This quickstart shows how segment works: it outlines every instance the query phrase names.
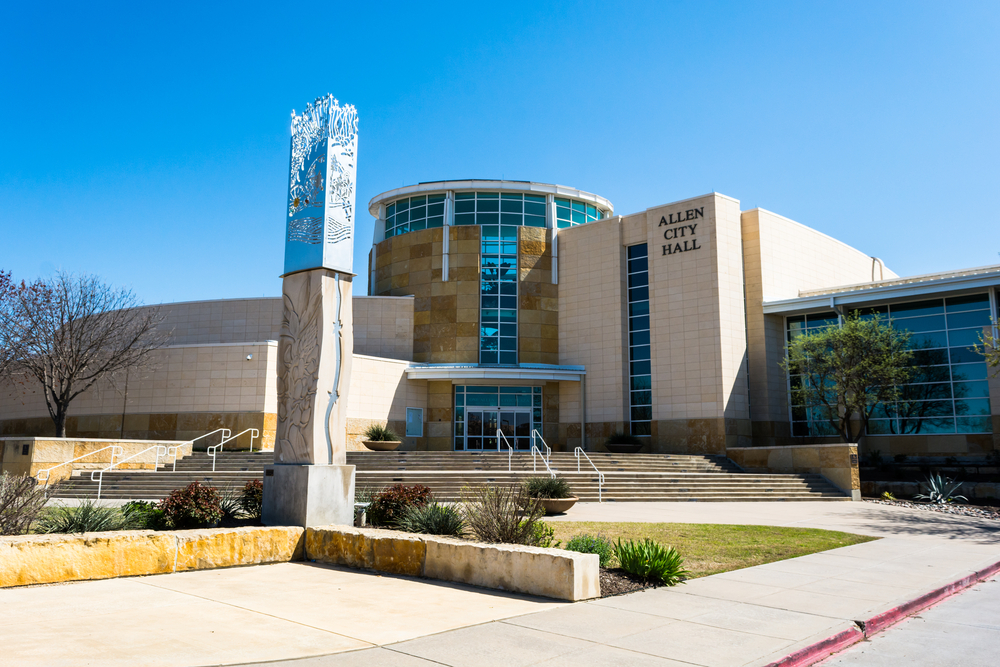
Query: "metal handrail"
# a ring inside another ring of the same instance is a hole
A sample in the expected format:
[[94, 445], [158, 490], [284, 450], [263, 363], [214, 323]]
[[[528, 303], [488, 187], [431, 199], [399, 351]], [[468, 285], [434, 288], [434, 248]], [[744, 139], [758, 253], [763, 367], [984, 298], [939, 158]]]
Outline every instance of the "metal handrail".
[[156, 458], [153, 469], [154, 473], [158, 469], [160, 457], [166, 457], [167, 453], [167, 447], [162, 445], [154, 445], [129, 457], [112, 464], [107, 468], [97, 471], [91, 472], [91, 481], [98, 481], [98, 487], [96, 500], [100, 500], [104, 473], [113, 469], [119, 465], [154, 449], [156, 450]]
[[212, 458], [213, 464], [212, 469], [215, 473], [216, 465], [216, 456], [219, 450], [221, 450], [226, 442], [237, 439], [242, 435], [248, 432], [251, 432], [250, 443], [250, 450], [252, 453], [253, 439], [260, 436], [258, 429], [254, 428], [248, 428], [232, 437], [224, 440], [216, 445], [210, 446], [207, 450], [208, 456]]
[[514, 449], [510, 444], [506, 437], [499, 428], [497, 429], [498, 447], [501, 439], [508, 449], [508, 472], [512, 472], [512, 457]]
[[603, 502], [602, 497], [602, 488], [605, 481], [604, 475], [597, 467], [582, 448], [582, 447], [577, 446], [574, 451], [576, 456], [578, 469], [578, 473], [581, 472], [581, 466], [580, 455], [583, 455], [594, 470], [598, 473], [599, 491], [599, 502]]
[[[114, 465], [116, 456], [121, 456], [125, 453], [123, 447], [119, 445], [109, 445], [98, 450], [88, 453], [52, 467], [40, 470], [36, 474], [36, 480], [40, 483], [44, 482], [46, 490], [51, 471], [55, 469], [75, 462], [87, 457], [104, 451], [108, 449], [112, 449], [111, 460], [112, 465]], [[42, 473], [46, 473], [43, 480]]]
[[534, 429], [532, 431], [532, 444], [534, 444], [534, 439], [537, 437], [538, 440], [540, 440], [545, 448], [547, 461], [550, 461], [552, 451], [536, 428]]
[[541, 459], [545, 467], [553, 480], [557, 477], [556, 473], [550, 466], [545, 457], [535, 444], [531, 444], [531, 449], [533, 465], [533, 472], [537, 472], [536, 455]]
[[193, 443], [199, 440], [219, 432], [222, 431], [222, 441], [224, 442], [231, 434], [231, 430], [227, 428], [220, 428], [198, 437], [180, 444], [168, 447], [166, 456], [172, 456], [172, 471], [176, 473], [177, 454], [180, 448], [189, 444], [192, 445], [192, 452], [193, 450]]

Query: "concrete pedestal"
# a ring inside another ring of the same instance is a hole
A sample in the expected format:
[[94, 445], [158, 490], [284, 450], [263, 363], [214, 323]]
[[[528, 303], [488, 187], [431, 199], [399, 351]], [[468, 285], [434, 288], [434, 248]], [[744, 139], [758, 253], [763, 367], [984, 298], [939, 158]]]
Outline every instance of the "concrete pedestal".
[[355, 466], [336, 465], [277, 464], [265, 467], [263, 493], [262, 524], [269, 525], [316, 526], [335, 525], [354, 525]]

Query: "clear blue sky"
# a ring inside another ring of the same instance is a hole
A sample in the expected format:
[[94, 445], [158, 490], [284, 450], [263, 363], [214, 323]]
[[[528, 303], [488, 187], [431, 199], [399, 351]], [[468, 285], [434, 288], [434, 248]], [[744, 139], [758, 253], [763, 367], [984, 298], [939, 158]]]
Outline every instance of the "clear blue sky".
[[902, 275], [1000, 263], [1000, 215], [995, 201], [1000, 180], [1000, 2], [859, 2], [467, 3], [86, 3], [4, 2], [0, 15], [0, 266], [28, 279], [60, 269], [98, 274], [110, 282], [131, 286], [146, 303], [280, 294], [290, 111], [328, 92], [357, 107], [360, 119], [356, 293], [364, 293], [372, 226], [366, 203], [378, 192], [422, 181], [469, 177], [532, 180], [572, 186], [608, 197], [621, 215], [714, 190], [779, 213], [876, 255]]

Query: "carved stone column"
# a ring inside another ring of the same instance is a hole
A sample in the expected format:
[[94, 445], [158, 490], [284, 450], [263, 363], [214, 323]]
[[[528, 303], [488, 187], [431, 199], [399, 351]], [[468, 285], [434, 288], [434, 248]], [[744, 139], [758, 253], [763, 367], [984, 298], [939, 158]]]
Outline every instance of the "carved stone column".
[[300, 116], [293, 112], [283, 297], [283, 316], [278, 351], [278, 413], [274, 465], [265, 467], [262, 520], [265, 525], [304, 525], [353, 524], [354, 466], [346, 465], [346, 414], [353, 348], [353, 330], [351, 300], [357, 135], [357, 113], [351, 105], [341, 107], [331, 95], [311, 103]]
[[285, 276], [283, 280], [283, 315], [278, 350], [278, 416], [274, 455], [275, 464], [265, 470], [265, 500], [263, 522], [270, 525], [320, 525], [353, 523], [354, 467], [346, 465], [346, 395], [350, 380], [353, 339], [351, 299], [351, 276], [326, 269], [314, 269]]

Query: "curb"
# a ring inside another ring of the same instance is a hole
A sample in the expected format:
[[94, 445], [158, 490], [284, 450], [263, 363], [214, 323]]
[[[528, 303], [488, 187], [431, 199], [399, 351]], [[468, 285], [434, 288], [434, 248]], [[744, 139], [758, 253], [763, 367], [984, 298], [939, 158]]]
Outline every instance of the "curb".
[[892, 608], [865, 621], [855, 621], [856, 627], [847, 629], [792, 653], [777, 661], [769, 663], [766, 667], [807, 667], [838, 653], [859, 642], [887, 629], [908, 617], [949, 597], [991, 576], [1000, 572], [1000, 560], [989, 566], [907, 602]]

